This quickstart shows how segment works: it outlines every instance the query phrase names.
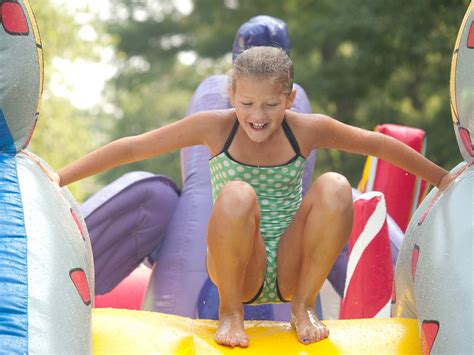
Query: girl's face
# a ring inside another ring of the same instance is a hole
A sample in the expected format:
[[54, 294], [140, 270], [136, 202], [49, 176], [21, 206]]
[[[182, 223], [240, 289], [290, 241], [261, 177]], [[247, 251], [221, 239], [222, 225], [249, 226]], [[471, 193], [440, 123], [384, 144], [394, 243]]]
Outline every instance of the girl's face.
[[281, 84], [269, 80], [249, 77], [243, 77], [236, 80], [235, 89], [230, 91], [230, 99], [235, 109], [237, 118], [241, 127], [251, 140], [257, 143], [265, 142], [278, 130], [284, 118], [286, 110], [291, 108], [297, 92], [294, 90], [289, 94], [282, 92]]

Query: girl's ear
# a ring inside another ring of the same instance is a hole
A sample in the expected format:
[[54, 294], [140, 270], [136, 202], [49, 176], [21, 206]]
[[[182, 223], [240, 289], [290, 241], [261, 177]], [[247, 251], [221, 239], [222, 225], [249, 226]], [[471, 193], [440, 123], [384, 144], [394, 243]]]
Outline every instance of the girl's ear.
[[287, 100], [286, 109], [291, 109], [293, 105], [294, 101], [296, 97], [296, 93], [298, 92], [294, 88], [288, 96]]

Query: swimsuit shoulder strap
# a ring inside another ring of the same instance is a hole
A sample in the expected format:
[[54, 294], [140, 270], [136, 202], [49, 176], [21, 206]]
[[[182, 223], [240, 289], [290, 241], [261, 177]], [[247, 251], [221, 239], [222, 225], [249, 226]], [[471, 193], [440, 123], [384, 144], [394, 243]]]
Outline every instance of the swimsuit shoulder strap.
[[227, 152], [227, 151], [231, 144], [238, 128], [239, 124], [238, 120], [236, 119], [231, 131], [224, 145], [222, 152]]
[[297, 155], [301, 155], [300, 152], [300, 148], [295, 136], [294, 135], [290, 127], [287, 122], [286, 117], [282, 122], [282, 126], [285, 133], [292, 147]]

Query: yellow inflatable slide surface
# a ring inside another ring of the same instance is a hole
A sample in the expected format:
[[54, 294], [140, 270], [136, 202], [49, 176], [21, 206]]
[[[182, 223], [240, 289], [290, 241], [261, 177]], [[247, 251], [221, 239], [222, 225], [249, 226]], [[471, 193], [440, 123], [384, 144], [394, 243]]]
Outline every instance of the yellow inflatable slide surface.
[[320, 354], [421, 354], [417, 320], [396, 318], [386, 319], [369, 319], [324, 321], [330, 330], [330, 338], [307, 346], [299, 343], [294, 332], [288, 323], [271, 321], [246, 321], [245, 325], [250, 339], [250, 347], [246, 349], [238, 348], [229, 348], [216, 344], [213, 338], [217, 325], [217, 321], [199, 320], [158, 313], [115, 309], [93, 309], [93, 337], [95, 354], [152, 354], [237, 354], [297, 354], [301, 355]]

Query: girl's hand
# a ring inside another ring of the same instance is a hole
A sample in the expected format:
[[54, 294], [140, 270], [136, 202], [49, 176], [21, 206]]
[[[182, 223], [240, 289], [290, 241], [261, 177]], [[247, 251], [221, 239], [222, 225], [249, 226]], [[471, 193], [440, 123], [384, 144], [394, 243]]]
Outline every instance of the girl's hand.
[[60, 175], [56, 172], [52, 170], [51, 170], [46, 166], [38, 159], [36, 155], [25, 150], [22, 150], [22, 152], [33, 160], [48, 177], [52, 182], [58, 185], [59, 188], [60, 184]]
[[441, 179], [437, 187], [438, 187], [439, 191], [443, 191], [449, 187], [454, 181], [458, 176], [460, 174], [450, 173], [446, 173]]
[[43, 164], [39, 163], [41, 169], [42, 169], [52, 182], [58, 185], [59, 188], [60, 186], [60, 175], [55, 171], [47, 169]]

